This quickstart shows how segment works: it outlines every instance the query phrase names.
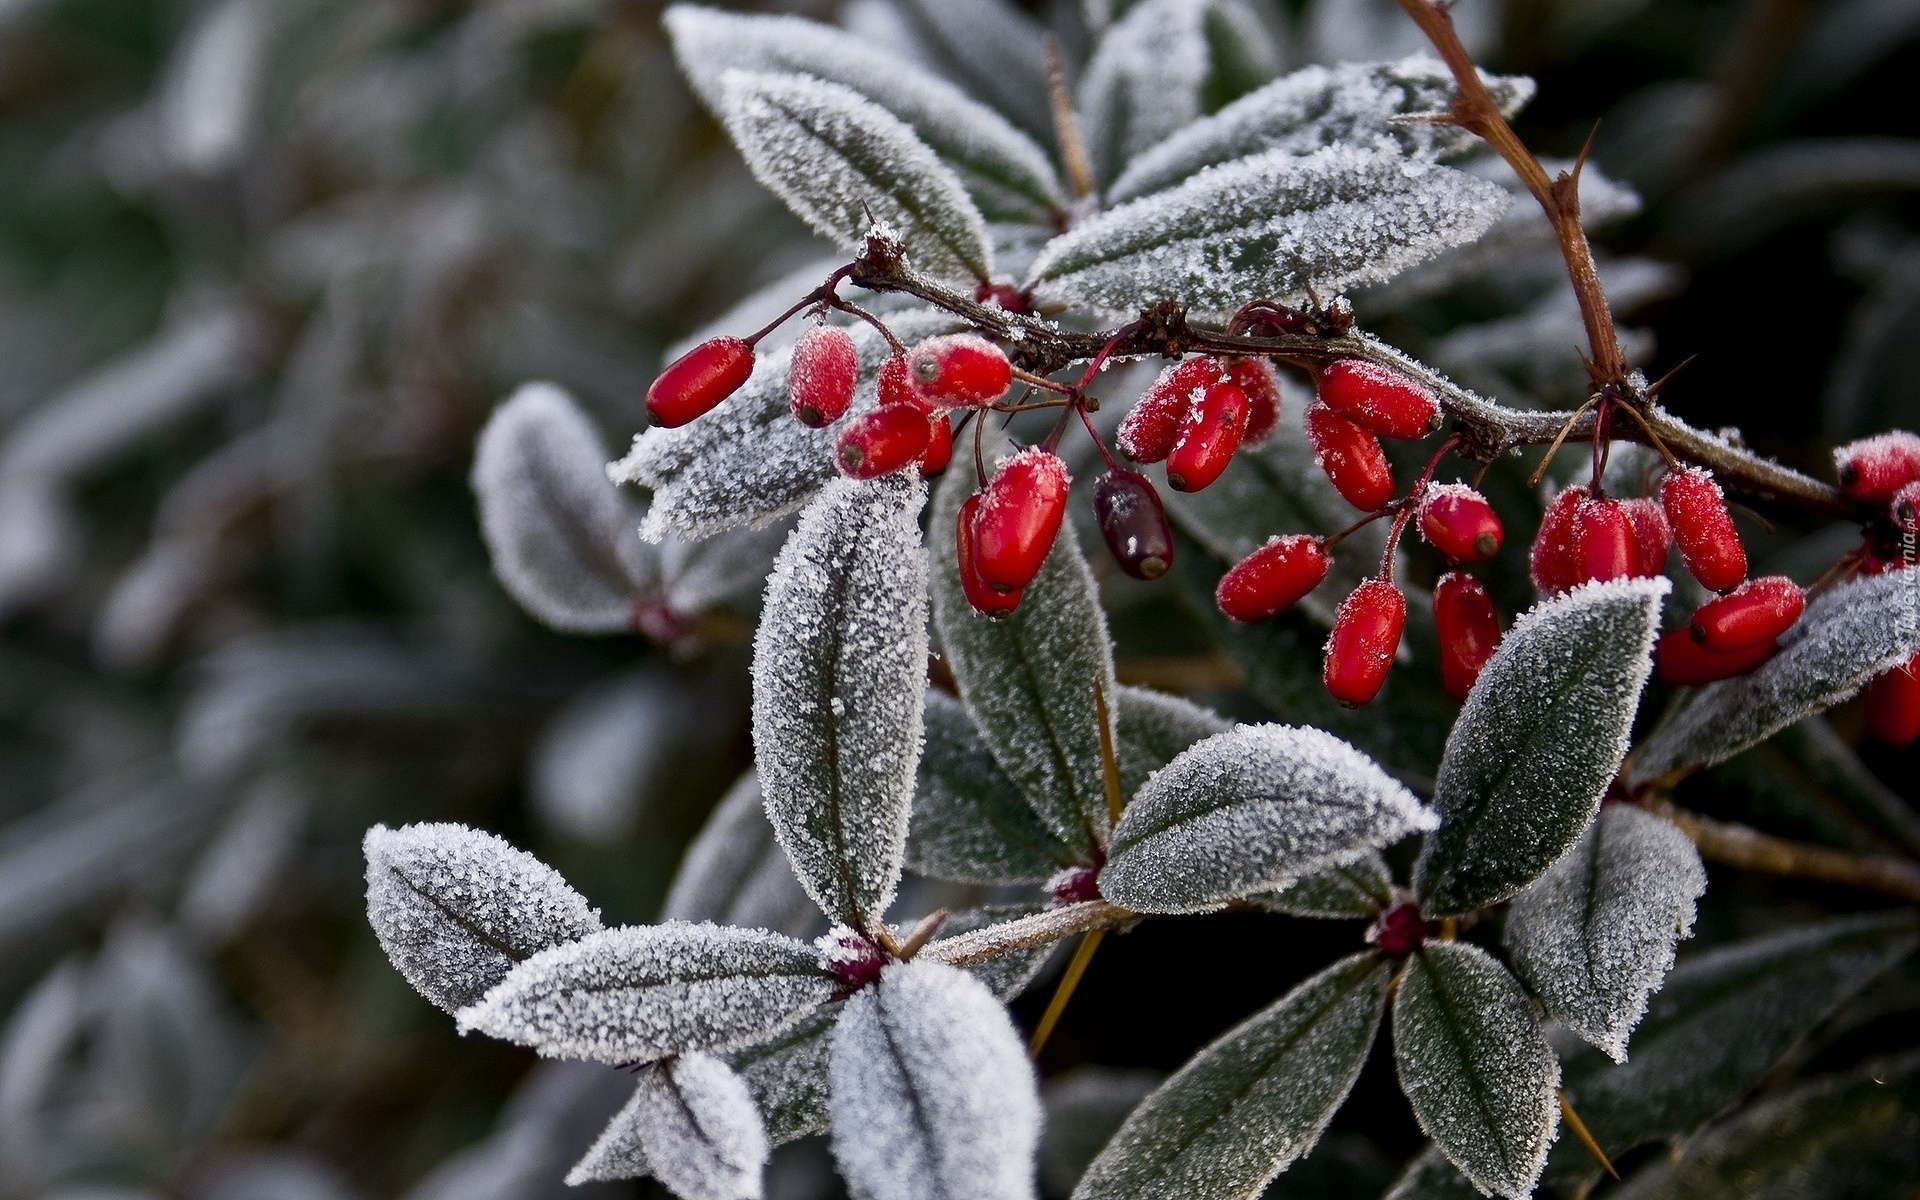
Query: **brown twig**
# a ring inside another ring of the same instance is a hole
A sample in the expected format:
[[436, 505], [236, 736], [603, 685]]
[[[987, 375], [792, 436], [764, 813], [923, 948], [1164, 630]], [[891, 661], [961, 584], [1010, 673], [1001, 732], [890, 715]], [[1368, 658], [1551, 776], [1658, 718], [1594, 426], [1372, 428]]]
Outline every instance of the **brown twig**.
[[1644, 802], [1647, 808], [1675, 823], [1693, 842], [1704, 860], [1759, 872], [1847, 885], [1893, 897], [1909, 903], [1920, 903], [1920, 866], [1900, 859], [1858, 855], [1829, 848], [1777, 838], [1742, 825], [1719, 821], [1676, 807], [1656, 796]]
[[1037, 948], [1090, 930], [1115, 928], [1141, 920], [1141, 915], [1103, 901], [1095, 900], [1063, 906], [931, 943], [918, 956], [953, 966], [965, 967], [1022, 950]]

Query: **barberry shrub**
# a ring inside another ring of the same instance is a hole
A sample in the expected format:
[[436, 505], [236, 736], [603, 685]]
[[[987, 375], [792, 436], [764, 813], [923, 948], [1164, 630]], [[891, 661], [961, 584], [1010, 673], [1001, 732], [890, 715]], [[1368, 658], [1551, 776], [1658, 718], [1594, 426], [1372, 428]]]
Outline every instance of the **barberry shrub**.
[[[671, 600], [695, 546], [779, 534], [752, 642], [754, 764], [693, 847], [660, 924], [610, 927], [555, 871], [494, 837], [452, 824], [372, 829], [365, 841], [369, 917], [395, 967], [464, 1031], [635, 1071], [634, 1095], [568, 1177], [573, 1183], [650, 1174], [688, 1200], [758, 1197], [771, 1148], [822, 1132], [851, 1194], [864, 1200], [1032, 1197], [1042, 1144], [1042, 1091], [1007, 1003], [1049, 972], [1059, 943], [1081, 939], [1033, 1042], [1037, 1050], [1105, 934], [1163, 917], [1255, 910], [1354, 923], [1353, 947], [1106, 1115], [1070, 1185], [1078, 1199], [1253, 1197], [1314, 1149], [1384, 1036], [1408, 1110], [1432, 1143], [1391, 1188], [1392, 1197], [1580, 1195], [1637, 1146], [1687, 1137], [1751, 1091], [1822, 1020], [1920, 943], [1911, 915], [1870, 913], [1706, 951], [1673, 966], [1707, 884], [1701, 852], [1740, 864], [1787, 852], [1671, 806], [1672, 787], [1873, 686], [1875, 731], [1913, 738], [1920, 596], [1905, 489], [1920, 473], [1903, 434], [1843, 449], [1832, 489], [1668, 416], [1599, 316], [1584, 406], [1561, 414], [1498, 405], [1363, 330], [1368, 286], [1466, 269], [1481, 238], [1588, 253], [1573, 195], [1624, 191], [1577, 164], [1542, 191], [1543, 225], [1507, 215], [1533, 159], [1502, 143], [1522, 181], [1509, 188], [1479, 139], [1531, 96], [1526, 79], [1455, 75], [1427, 56], [1304, 70], [1236, 93], [1236, 56], [1267, 54], [1257, 15], [1234, 0], [1147, 0], [1101, 20], [1075, 95], [1054, 71], [1050, 127], [1013, 88], [1004, 114], [855, 36], [803, 20], [674, 7], [665, 16], [682, 67], [759, 180], [846, 258], [813, 288], [754, 305], [784, 316], [701, 342], [666, 368], [646, 398], [655, 421], [604, 474], [586, 421], [558, 388], [533, 384], [495, 414], [473, 475], [498, 574], [530, 612], [560, 629], [698, 639], [698, 605]], [[1251, 724], [1120, 680], [1101, 589], [1116, 572], [1217, 613], [1219, 639], [1284, 721]], [[1807, 580], [1749, 574], [1731, 496], [1860, 526], [1865, 540]], [[1844, 1076], [1714, 1126], [1696, 1159], [1791, 1189], [1804, 1163], [1741, 1162], [1741, 1148], [1826, 1103], [1865, 1106]], [[1913, 879], [1881, 863], [1824, 859], [1823, 877], [1916, 899]], [[1504, 457], [1530, 445], [1542, 480], [1563, 443], [1591, 453], [1537, 498]], [[1650, 1161], [1627, 1187], [1669, 1196], [1688, 1165]], [[1503, 630], [1491, 582], [1510, 599], [1526, 563], [1538, 596]], [[1421, 27], [1457, 52], [1444, 10], [1403, 0]], [[920, 909], [909, 876], [974, 900]], [[1105, 367], [1173, 358], [1149, 387]], [[1533, 528], [1530, 550], [1500, 551], [1506, 528]]]

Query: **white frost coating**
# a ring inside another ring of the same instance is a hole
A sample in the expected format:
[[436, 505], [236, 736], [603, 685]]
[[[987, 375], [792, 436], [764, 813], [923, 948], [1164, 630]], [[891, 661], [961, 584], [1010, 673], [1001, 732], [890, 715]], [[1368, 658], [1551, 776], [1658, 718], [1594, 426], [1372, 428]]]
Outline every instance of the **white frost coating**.
[[973, 883], [1043, 882], [1052, 876], [1074, 856], [1034, 810], [1016, 784], [1002, 771], [959, 700], [930, 689], [925, 696], [925, 740], [911, 816], [907, 863], [914, 873], [932, 878]]
[[[1455, 126], [1392, 119], [1401, 116], [1447, 112], [1454, 92], [1453, 78], [1445, 65], [1428, 55], [1418, 54], [1395, 61], [1310, 66], [1285, 76], [1187, 126], [1133, 160], [1109, 190], [1113, 201], [1125, 201], [1168, 188], [1208, 167], [1274, 149], [1303, 155], [1336, 144], [1380, 150], [1411, 158], [1433, 160], [1462, 153], [1478, 145], [1477, 137]], [[1535, 88], [1527, 77], [1486, 75], [1481, 76], [1502, 112], [1510, 116], [1531, 100]]]
[[641, 1074], [634, 1095], [565, 1179], [571, 1185], [651, 1174], [683, 1200], [759, 1200], [763, 1193], [763, 1172], [770, 1148], [765, 1128], [745, 1082], [720, 1060], [693, 1052], [656, 1065]]
[[1121, 686], [1116, 692], [1116, 742], [1123, 796], [1131, 797], [1143, 786], [1149, 776], [1196, 742], [1231, 729], [1231, 722], [1217, 712], [1172, 695], [1140, 687]]
[[633, 532], [640, 513], [605, 477], [605, 446], [587, 417], [565, 391], [550, 383], [529, 383], [494, 411], [478, 439], [471, 481], [477, 498], [481, 525], [497, 578], [517, 602], [542, 623], [570, 633], [615, 633], [631, 629], [634, 600], [652, 581], [655, 563]]
[[1392, 1023], [1395, 1059], [1401, 1084], [1420, 1126], [1449, 1158], [1481, 1191], [1517, 1200], [1531, 1197], [1557, 1130], [1559, 1064], [1524, 992], [1504, 967], [1478, 947], [1462, 942], [1429, 941], [1408, 963], [1396, 993]]
[[818, 232], [850, 252], [859, 248], [868, 230], [878, 222], [897, 232], [914, 266], [935, 277], [969, 280], [990, 278], [993, 252], [983, 219], [952, 170], [904, 122], [850, 88], [805, 75], [727, 71], [721, 74], [719, 114], [754, 176]]
[[455, 824], [416, 824], [393, 830], [376, 823], [364, 837], [369, 919], [393, 966], [424, 996], [449, 1013], [473, 1002], [508, 975], [517, 964], [545, 950], [600, 930], [600, 915], [550, 867], [498, 837]]
[[[791, 418], [787, 386], [791, 346], [758, 356], [748, 383], [700, 419], [674, 429], [654, 428], [637, 435], [627, 456], [606, 470], [616, 482], [638, 482], [655, 492], [639, 533], [644, 541], [659, 542], [671, 535], [697, 541], [731, 529], [764, 526], [796, 511], [836, 474], [834, 447], [843, 424], [877, 405], [876, 377], [891, 349], [879, 333], [864, 323], [851, 328], [860, 362], [860, 382], [848, 413], [839, 421], [817, 430]], [[956, 329], [959, 323], [949, 314], [923, 310], [888, 317], [889, 324], [905, 343]]]
[[1289, 302], [1304, 298], [1307, 286], [1333, 291], [1385, 279], [1447, 247], [1470, 242], [1486, 231], [1512, 201], [1505, 189], [1451, 168], [1407, 162], [1392, 154], [1335, 145], [1303, 157], [1275, 150], [1209, 169], [1173, 189], [1111, 209], [1048, 243], [1034, 264], [1027, 281], [1044, 300], [1088, 305], [1107, 312], [1132, 313], [1160, 300], [1183, 302], [1197, 316], [1222, 319], [1255, 296]]
[[1810, 603], [1800, 620], [1781, 639], [1781, 652], [1752, 674], [1710, 685], [1644, 741], [1629, 767], [1634, 780], [1649, 780], [1679, 768], [1714, 765], [1769, 737], [1787, 726], [1845, 700], [1877, 674], [1920, 653], [1920, 567], [1909, 567], [1837, 586]]
[[796, 878], [767, 821], [757, 774], [750, 770], [728, 790], [686, 852], [662, 908], [663, 920], [712, 921], [718, 924], [770, 929], [798, 937], [811, 937], [820, 925], [819, 914]]
[[1610, 804], [1576, 844], [1553, 868], [1513, 899], [1505, 927], [1505, 941], [1516, 970], [1552, 1016], [1619, 1062], [1626, 1061], [1628, 1036], [1644, 1016], [1649, 998], [1672, 968], [1677, 941], [1692, 934], [1696, 901], [1706, 889], [1706, 875], [1692, 842], [1674, 824], [1641, 809]]
[[1065, 204], [1059, 180], [1043, 150], [996, 111], [969, 98], [960, 89], [874, 43], [815, 22], [788, 16], [743, 15], [687, 5], [674, 5], [663, 17], [682, 69], [709, 108], [718, 111], [721, 103], [720, 75], [727, 69], [800, 73], [847, 86], [905, 122], [925, 144], [958, 173], [990, 219], [1032, 221]]
[[856, 1200], [1031, 1200], [1041, 1110], [1033, 1070], [1010, 1018], [985, 985], [964, 972], [938, 963], [918, 961], [887, 967], [879, 982], [849, 999], [834, 1032], [830, 1055], [833, 1153]]
[[1234, 897], [1279, 887], [1327, 868], [1354, 861], [1413, 832], [1432, 828], [1437, 820], [1414, 795], [1353, 746], [1319, 729], [1276, 725], [1242, 726], [1199, 742], [1153, 775], [1127, 808], [1113, 835], [1110, 859], [1100, 874], [1101, 893], [1113, 902], [1142, 913], [1202, 912]]
[[1649, 672], [1661, 601], [1672, 588], [1668, 578], [1592, 582], [1536, 606], [1516, 621], [1479, 677], [1447, 739], [1432, 798], [1442, 820], [1415, 865], [1413, 887], [1430, 916], [1450, 915], [1506, 899], [1544, 873], [1587, 828], [1626, 753], [1633, 720]]
[[796, 1024], [832, 995], [837, 983], [820, 966], [816, 952], [802, 941], [765, 931], [671, 922], [660, 925], [618, 927], [543, 952], [518, 965], [480, 1000], [455, 1014], [461, 1032], [478, 1032], [531, 1047], [546, 1057], [581, 1058], [618, 1064], [649, 1061], [688, 1050], [729, 1048], [768, 1038]]
[[926, 562], [917, 517], [927, 495], [924, 483], [908, 472], [869, 481], [837, 480], [807, 508], [770, 576], [753, 653], [753, 738], [768, 817], [802, 884], [829, 917], [859, 927], [884, 914], [900, 878], [921, 746], [927, 638]]
[[829, 1126], [829, 1051], [832, 1029], [843, 1005], [831, 1002], [810, 1014], [807, 1019], [777, 1038], [745, 1049], [733, 1055], [732, 1066], [747, 1084], [764, 1119], [769, 1139], [776, 1146], [803, 1136], [826, 1132]]
[[231, 166], [245, 149], [256, 116], [274, 8], [257, 0], [228, 0], [201, 20], [169, 67], [167, 85], [160, 97], [162, 124], [171, 158], [182, 168], [206, 176]]
[[1135, 156], [1203, 115], [1202, 93], [1213, 65], [1204, 23], [1212, 5], [1205, 0], [1143, 0], [1101, 36], [1081, 79], [1076, 100], [1083, 140], [1097, 177], [1110, 179]]

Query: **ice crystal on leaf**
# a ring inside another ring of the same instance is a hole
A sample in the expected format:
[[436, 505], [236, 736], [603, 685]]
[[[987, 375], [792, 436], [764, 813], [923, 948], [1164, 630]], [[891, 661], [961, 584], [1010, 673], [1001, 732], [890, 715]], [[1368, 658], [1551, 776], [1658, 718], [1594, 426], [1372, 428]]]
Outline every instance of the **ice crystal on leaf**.
[[1697, 852], [1682, 830], [1660, 817], [1630, 806], [1610, 805], [1564, 857], [1511, 902], [1504, 937], [1516, 970], [1552, 1016], [1620, 1062], [1626, 1059], [1627, 1039], [1673, 963], [1676, 941], [1691, 934], [1696, 899], [1705, 892], [1706, 877]]
[[958, 699], [930, 690], [925, 697], [925, 743], [913, 807], [906, 862], [917, 873], [939, 879], [979, 883], [1041, 882], [1073, 859], [1073, 852], [1038, 815], [1012, 780], [1004, 773]]
[[1531, 610], [1516, 622], [1480, 675], [1448, 737], [1432, 800], [1441, 824], [1428, 839], [1414, 872], [1414, 888], [1428, 917], [1458, 913], [1506, 899], [1544, 873], [1586, 829], [1624, 759], [1635, 711], [1649, 671], [1661, 599], [1672, 586], [1664, 577], [1588, 584]]
[[1630, 764], [1635, 779], [1650, 780], [1679, 768], [1712, 765], [1762, 741], [1804, 717], [1837, 704], [1864, 686], [1875, 675], [1908, 659], [1920, 649], [1920, 568], [1909, 567], [1839, 585], [1812, 601], [1799, 621], [1781, 639], [1781, 652], [1751, 674], [1709, 685], [1644, 741]]
[[[859, 356], [860, 382], [848, 415], [820, 429], [792, 420], [787, 393], [791, 346], [759, 355], [749, 382], [711, 412], [683, 427], [650, 429], [636, 436], [628, 455], [607, 470], [616, 481], [641, 483], [655, 492], [640, 531], [642, 539], [657, 542], [671, 535], [697, 540], [736, 528], [765, 525], [795, 511], [836, 476], [834, 443], [845, 422], [875, 406], [877, 372], [893, 351], [877, 331], [863, 323], [850, 329]], [[949, 314], [922, 310], [888, 317], [896, 334], [908, 343], [960, 327]]]
[[1274, 150], [1206, 170], [1181, 185], [1095, 216], [1047, 244], [1029, 272], [1028, 283], [1042, 299], [1128, 315], [1161, 300], [1181, 303], [1199, 318], [1224, 319], [1251, 299], [1303, 300], [1308, 286], [1332, 292], [1387, 278], [1449, 246], [1464, 244], [1484, 233], [1512, 201], [1510, 194], [1496, 185], [1450, 168], [1406, 161], [1396, 154], [1335, 145], [1305, 156]]
[[570, 1184], [631, 1178], [650, 1173], [683, 1200], [759, 1200], [763, 1193], [762, 1173], [769, 1151], [767, 1133], [746, 1084], [720, 1060], [693, 1052], [655, 1065], [641, 1073], [633, 1096], [565, 1179]]
[[1290, 915], [1319, 918], [1371, 918], [1391, 904], [1393, 899], [1393, 879], [1385, 860], [1377, 853], [1371, 853], [1346, 864], [1310, 875], [1273, 892], [1257, 894], [1248, 898], [1263, 909]]
[[796, 936], [810, 936], [821, 925], [818, 911], [796, 879], [767, 819], [757, 773], [749, 771], [727, 792], [685, 853], [661, 911], [664, 919], [764, 928]]
[[829, 1053], [832, 1031], [843, 1005], [835, 1001], [809, 1014], [803, 1021], [775, 1038], [741, 1050], [732, 1056], [733, 1068], [744, 1079], [765, 1122], [769, 1141], [778, 1146], [804, 1136], [825, 1132], [829, 1126]]
[[393, 965], [422, 995], [451, 1013], [481, 997], [521, 962], [546, 949], [592, 934], [601, 928], [600, 915], [550, 867], [498, 837], [454, 824], [418, 824], [394, 830], [376, 823], [364, 837], [369, 920]]
[[631, 629], [634, 599], [653, 580], [654, 564], [634, 533], [640, 514], [605, 478], [605, 446], [586, 416], [563, 390], [549, 383], [525, 384], [493, 413], [477, 442], [472, 477], [481, 523], [497, 577], [524, 609], [551, 627], [570, 633], [612, 633]]
[[870, 228], [881, 223], [897, 233], [915, 267], [938, 278], [986, 280], [992, 274], [992, 252], [984, 221], [953, 171], [901, 120], [848, 87], [804, 75], [727, 70], [719, 79], [719, 114], [755, 177], [821, 234], [848, 250], [858, 250]]
[[1074, 1200], [1174, 1200], [1259, 1195], [1268, 1182], [1311, 1149], [1352, 1086], [1366, 1060], [1384, 1009], [1394, 969], [1369, 951], [1334, 963], [1203, 1049], [1136, 1109], [1088, 1169], [1073, 1194]]
[[753, 734], [768, 816], [803, 885], [828, 916], [859, 928], [884, 913], [900, 877], [922, 738], [922, 703], [927, 651], [926, 561], [917, 520], [927, 492], [919, 479], [897, 475], [870, 481], [838, 480], [810, 505], [775, 565], [766, 594], [753, 662]]
[[833, 1151], [855, 1200], [1031, 1200], [1040, 1111], [1034, 1073], [1011, 1019], [983, 983], [954, 968], [925, 960], [888, 967], [878, 983], [849, 999], [835, 1029], [831, 1049]]
[[788, 16], [743, 15], [687, 5], [675, 5], [663, 16], [683, 71], [709, 108], [719, 112], [722, 102], [721, 75], [728, 69], [803, 74], [846, 86], [903, 121], [942, 161], [954, 169], [989, 219], [1042, 222], [1065, 202], [1055, 171], [1041, 148], [994, 110], [973, 100], [958, 88], [880, 46], [816, 22]]
[[[1393, 118], [1447, 112], [1454, 93], [1453, 77], [1443, 63], [1419, 53], [1396, 61], [1311, 66], [1283, 77], [1184, 128], [1135, 158], [1110, 188], [1110, 198], [1119, 203], [1169, 188], [1209, 167], [1273, 149], [1303, 155], [1333, 144], [1375, 149], [1426, 161], [1462, 154], [1478, 145], [1476, 136], [1456, 126]], [[1530, 78], [1481, 75], [1503, 112], [1511, 116], [1531, 98], [1534, 88]]]
[[533, 1048], [547, 1057], [580, 1058], [612, 1063], [643, 1062], [691, 1050], [724, 1049], [770, 1037], [798, 1023], [838, 987], [809, 944], [772, 932], [671, 921], [663, 925], [619, 927], [545, 951], [518, 965], [480, 1000], [456, 1013], [461, 1032], [475, 1031]]
[[1408, 961], [1395, 996], [1393, 1019], [1394, 1054], [1401, 1085], [1422, 1128], [1456, 1166], [1483, 1191], [1516, 1200], [1527, 1200], [1542, 1170], [1557, 1127], [1559, 1065], [1525, 993], [1503, 966], [1477, 947], [1461, 942], [1431, 941]]
[[1137, 793], [1149, 776], [1197, 742], [1230, 729], [1232, 723], [1218, 713], [1184, 699], [1145, 688], [1121, 686], [1115, 695], [1117, 747], [1123, 796]]
[[1153, 775], [1129, 805], [1114, 833], [1110, 859], [1099, 876], [1103, 894], [1117, 904], [1142, 912], [1177, 913], [1208, 910], [1229, 899], [1280, 886], [1330, 867], [1353, 861], [1412, 832], [1433, 827], [1435, 818], [1410, 792], [1359, 751], [1334, 736], [1313, 728], [1262, 725], [1239, 727], [1196, 744]]

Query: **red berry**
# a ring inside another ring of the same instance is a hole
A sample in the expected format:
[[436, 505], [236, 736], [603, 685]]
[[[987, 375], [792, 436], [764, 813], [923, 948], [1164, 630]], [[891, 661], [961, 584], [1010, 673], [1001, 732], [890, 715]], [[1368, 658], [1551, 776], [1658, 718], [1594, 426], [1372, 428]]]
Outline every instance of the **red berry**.
[[1574, 538], [1574, 517], [1589, 494], [1584, 486], [1573, 486], [1559, 493], [1549, 504], [1543, 516], [1531, 549], [1531, 576], [1537, 590], [1544, 596], [1553, 596], [1565, 592], [1581, 581], [1581, 564]]
[[1867, 710], [1868, 728], [1876, 739], [1893, 746], [1904, 746], [1920, 735], [1920, 653], [1905, 663], [1875, 677], [1867, 686]]
[[904, 356], [895, 355], [887, 359], [882, 365], [877, 376], [877, 394], [881, 406], [905, 404], [931, 415], [937, 408], [913, 390], [909, 370]]
[[789, 373], [789, 395], [791, 412], [804, 424], [815, 427], [824, 426], [844, 415], [852, 399], [858, 375], [858, 351], [851, 336], [844, 329], [817, 323], [801, 337], [792, 354]]
[[1392, 584], [1382, 579], [1369, 579], [1358, 586], [1341, 604], [1326, 650], [1323, 673], [1324, 684], [1335, 699], [1349, 707], [1367, 704], [1378, 694], [1390, 669], [1406, 618], [1405, 596]]
[[1654, 660], [1658, 677], [1669, 686], [1699, 686], [1749, 673], [1770, 659], [1778, 646], [1770, 640], [1740, 650], [1723, 653], [1711, 650], [1696, 642], [1689, 629], [1677, 629], [1662, 635], [1655, 647]]
[[1872, 503], [1881, 503], [1891, 499], [1905, 485], [1920, 480], [1920, 437], [1906, 431], [1893, 431], [1851, 443], [1835, 450], [1834, 455], [1840, 490], [1850, 499]]
[[971, 406], [988, 404], [1000, 398], [1011, 384], [1011, 363], [997, 346], [974, 334], [951, 334], [922, 340], [907, 353], [907, 368], [913, 389], [922, 397], [940, 406]]
[[1329, 562], [1318, 539], [1307, 535], [1277, 536], [1236, 564], [1221, 577], [1216, 588], [1216, 602], [1221, 612], [1237, 621], [1250, 622], [1268, 618], [1298, 602], [1319, 585], [1328, 575]]
[[1441, 408], [1433, 391], [1389, 368], [1359, 359], [1341, 359], [1326, 365], [1317, 382], [1320, 401], [1374, 435], [1399, 439], [1418, 439], [1433, 433], [1441, 424]]
[[953, 433], [949, 416], [943, 412], [929, 417], [929, 444], [918, 460], [921, 477], [931, 478], [943, 472], [951, 461], [953, 450]]
[[1632, 525], [1638, 560], [1635, 576], [1652, 577], [1663, 573], [1672, 543], [1671, 529], [1663, 510], [1658, 502], [1644, 497], [1624, 501]]
[[1641, 559], [1631, 519], [1624, 503], [1616, 499], [1590, 497], [1576, 507], [1573, 523], [1573, 534], [1578, 576], [1576, 583], [1618, 579], [1634, 575]]
[[1005, 462], [981, 494], [982, 501], [973, 525], [979, 574], [997, 591], [1021, 590], [1038, 574], [1054, 542], [1062, 521], [1071, 480], [1063, 461], [1047, 450], [1032, 446]]
[[1354, 507], [1370, 512], [1377, 510], [1392, 500], [1395, 489], [1390, 467], [1378, 439], [1372, 434], [1324, 405], [1317, 403], [1309, 407], [1306, 416], [1306, 429], [1318, 463], [1338, 492]]
[[1475, 489], [1462, 482], [1429, 487], [1423, 495], [1418, 510], [1419, 527], [1426, 540], [1442, 553], [1455, 561], [1474, 562], [1490, 559], [1499, 549], [1503, 535], [1502, 525], [1485, 497]]
[[1135, 461], [1145, 463], [1159, 462], [1169, 455], [1190, 411], [1199, 405], [1209, 388], [1223, 377], [1219, 363], [1212, 358], [1197, 357], [1184, 360], [1165, 369], [1141, 396], [1119, 426], [1116, 441], [1122, 452]]
[[1497, 617], [1490, 596], [1480, 581], [1465, 572], [1453, 571], [1442, 576], [1436, 584], [1433, 594], [1433, 609], [1439, 645], [1439, 657], [1443, 687], [1455, 701], [1464, 701], [1482, 669], [1498, 647], [1501, 635]]
[[1421, 915], [1417, 906], [1411, 903], [1403, 903], [1387, 910], [1379, 916], [1367, 933], [1367, 940], [1373, 943], [1382, 955], [1395, 958], [1405, 957], [1417, 951], [1431, 933], [1430, 925]]
[[1071, 866], [1061, 870], [1049, 880], [1048, 886], [1056, 904], [1061, 906], [1101, 899], [1101, 894], [1098, 885], [1098, 869], [1090, 866]]
[[959, 513], [956, 532], [957, 565], [964, 593], [973, 609], [996, 620], [1013, 611], [1021, 601], [1022, 591], [1018, 589], [1006, 592], [997, 591], [980, 575], [975, 550], [975, 522], [983, 497], [983, 493], [975, 493], [964, 502]]
[[1103, 474], [1094, 487], [1093, 504], [1100, 531], [1111, 555], [1124, 573], [1138, 579], [1151, 580], [1162, 577], [1172, 564], [1174, 551], [1171, 531], [1161, 503], [1149, 479], [1135, 472], [1118, 469]]
[[848, 990], [856, 991], [877, 981], [888, 962], [884, 951], [870, 939], [846, 926], [839, 926], [815, 943], [821, 950], [826, 968]]
[[918, 459], [929, 446], [930, 432], [928, 418], [912, 406], [895, 406], [872, 408], [846, 424], [839, 435], [836, 454], [839, 469], [845, 474], [857, 478], [872, 478], [903, 468]]
[[1798, 585], [1785, 576], [1768, 576], [1751, 580], [1732, 591], [1705, 604], [1694, 613], [1690, 625], [1691, 637], [1709, 650], [1726, 653], [1773, 641], [1793, 625], [1804, 609], [1804, 595]]
[[1722, 492], [1710, 472], [1691, 467], [1671, 473], [1661, 483], [1661, 499], [1684, 563], [1699, 582], [1712, 591], [1727, 591], [1746, 579], [1747, 559], [1740, 537], [1727, 510]]
[[1167, 459], [1167, 481], [1176, 491], [1197, 492], [1214, 483], [1227, 467], [1244, 436], [1248, 417], [1248, 401], [1245, 392], [1230, 380], [1222, 380], [1208, 388], [1200, 405], [1191, 410]]
[[746, 341], [732, 337], [718, 337], [699, 344], [664, 369], [647, 391], [646, 405], [656, 426], [671, 427], [683, 425], [708, 412], [740, 388], [751, 375], [754, 363], [753, 349]]
[[1278, 377], [1272, 366], [1264, 359], [1250, 358], [1228, 359], [1227, 375], [1246, 394], [1248, 403], [1248, 419], [1243, 441], [1255, 445], [1269, 437], [1277, 425], [1282, 403], [1282, 395]]

